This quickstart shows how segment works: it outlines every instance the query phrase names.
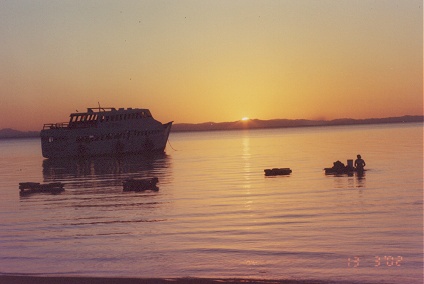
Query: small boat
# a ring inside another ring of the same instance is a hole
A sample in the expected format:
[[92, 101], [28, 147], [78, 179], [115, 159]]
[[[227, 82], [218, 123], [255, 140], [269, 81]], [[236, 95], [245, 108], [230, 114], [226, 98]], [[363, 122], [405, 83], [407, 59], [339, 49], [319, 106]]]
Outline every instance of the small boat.
[[53, 194], [60, 193], [65, 190], [64, 189], [64, 184], [59, 182], [43, 184], [34, 182], [22, 182], [24, 183], [19, 183], [20, 195], [22, 196], [35, 193], [51, 193]]
[[344, 174], [351, 175], [355, 172], [358, 174], [362, 174], [366, 170], [364, 169], [358, 169], [354, 167], [353, 168], [353, 164], [352, 160], [348, 160], [347, 166], [346, 164], [345, 166], [343, 162], [337, 161], [333, 163], [333, 167], [329, 168], [324, 168], [325, 174], [328, 175], [342, 175]]
[[99, 106], [98, 108], [88, 108], [86, 112], [78, 112], [70, 114], [69, 122], [55, 123], [44, 124], [41, 134], [42, 155], [46, 158], [81, 157], [111, 155], [163, 153], [166, 146], [173, 121], [164, 124], [154, 119], [149, 109], [131, 108], [103, 108]]
[[360, 174], [364, 174], [364, 173], [366, 170], [365, 169], [359, 170], [355, 168], [336, 169], [332, 168], [324, 168], [325, 174], [328, 175], [344, 175], [342, 174], [352, 175], [355, 173]]
[[157, 191], [160, 189], [155, 185], [159, 182], [157, 177], [152, 177], [154, 178], [134, 179], [130, 179], [123, 182], [123, 191], [133, 191], [137, 192], [149, 190]]
[[265, 176], [269, 176], [284, 175], [290, 175], [292, 172], [293, 171], [289, 168], [274, 168], [272, 169], [266, 169], [264, 170], [265, 174]]
[[355, 169], [339, 168], [324, 168], [325, 174], [329, 175], [336, 174], [353, 174], [354, 170]]

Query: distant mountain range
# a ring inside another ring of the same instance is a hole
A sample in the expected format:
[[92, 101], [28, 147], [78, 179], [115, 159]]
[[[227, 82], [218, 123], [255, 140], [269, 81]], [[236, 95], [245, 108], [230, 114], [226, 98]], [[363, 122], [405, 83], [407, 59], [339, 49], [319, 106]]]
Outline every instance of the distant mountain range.
[[424, 116], [403, 116], [401, 117], [375, 118], [367, 119], [352, 119], [348, 118], [331, 120], [315, 120], [297, 119], [293, 120], [287, 119], [278, 119], [266, 120], [252, 119], [244, 121], [241, 120], [232, 122], [219, 122], [221, 123], [210, 122], [195, 124], [176, 124], [172, 126], [172, 132], [193, 131], [203, 131], [226, 130], [251, 129], [281, 128], [296, 127], [326, 126], [349, 125], [372, 124], [397, 123], [423, 122]]
[[[172, 132], [206, 131], [225, 130], [256, 129], [277, 128], [300, 127], [323, 126], [352, 125], [371, 124], [400, 123], [423, 122], [424, 116], [408, 116], [381, 118], [359, 119], [352, 119], [348, 118], [331, 120], [315, 120], [297, 119], [293, 120], [289, 119], [278, 119], [266, 120], [252, 119], [244, 121], [224, 122], [217, 123], [213, 122], [209, 122], [196, 124], [181, 123], [172, 125]], [[0, 139], [11, 138], [21, 138], [40, 137], [40, 131], [31, 131], [25, 132], [7, 128], [0, 130]]]
[[29, 131], [25, 132], [7, 128], [0, 130], [0, 139], [13, 138], [23, 138], [38, 137], [40, 136], [40, 132], [38, 131]]

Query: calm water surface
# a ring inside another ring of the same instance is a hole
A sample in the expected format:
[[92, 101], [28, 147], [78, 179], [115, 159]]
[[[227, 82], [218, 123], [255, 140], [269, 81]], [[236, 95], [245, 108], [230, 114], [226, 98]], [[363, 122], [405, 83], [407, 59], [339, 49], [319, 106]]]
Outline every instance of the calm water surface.
[[[378, 283], [422, 283], [423, 267], [423, 124], [384, 125], [186, 133], [171, 133], [170, 140], [173, 148], [167, 147], [166, 154], [152, 157], [99, 158], [95, 159], [50, 161], [42, 159], [39, 139], [0, 140], [0, 221], [0, 274], [63, 275], [147, 277], [238, 277], [272, 279], [316, 279], [339, 282]], [[363, 154], [368, 170], [364, 176], [326, 176], [322, 170], [338, 160], [354, 159], [357, 153]], [[18, 183], [26, 181], [43, 182], [61, 181], [65, 183], [65, 191], [59, 195], [39, 194], [19, 197]], [[159, 192], [122, 192], [122, 182], [126, 178], [159, 177]], [[274, 167], [290, 167], [294, 172], [289, 176], [265, 177], [263, 169]]]

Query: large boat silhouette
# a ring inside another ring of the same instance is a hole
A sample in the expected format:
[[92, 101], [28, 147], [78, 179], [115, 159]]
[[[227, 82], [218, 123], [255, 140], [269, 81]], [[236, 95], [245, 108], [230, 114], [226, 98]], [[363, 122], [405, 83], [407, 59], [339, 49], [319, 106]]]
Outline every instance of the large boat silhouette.
[[42, 155], [46, 158], [77, 157], [115, 155], [131, 154], [136, 153], [155, 153], [164, 151], [173, 121], [164, 124], [154, 119], [151, 113], [148, 109], [131, 108], [100, 108], [88, 108], [86, 112], [78, 112], [70, 114], [69, 122], [61, 123], [52, 123], [44, 124], [41, 134]]

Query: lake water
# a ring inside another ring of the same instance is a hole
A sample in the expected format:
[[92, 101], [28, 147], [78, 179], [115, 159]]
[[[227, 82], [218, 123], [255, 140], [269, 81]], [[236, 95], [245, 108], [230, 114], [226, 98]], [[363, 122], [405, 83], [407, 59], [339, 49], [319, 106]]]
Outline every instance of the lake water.
[[[179, 133], [172, 133], [166, 154], [152, 157], [99, 158], [95, 159], [51, 161], [42, 159], [39, 139], [0, 140], [0, 274], [137, 277], [200, 277], [320, 280], [337, 282], [380, 283], [422, 283], [423, 271], [423, 125], [410, 123], [360, 126]], [[354, 159], [359, 152], [367, 163], [365, 176], [339, 176], [325, 175], [323, 169], [338, 160]], [[19, 197], [18, 182], [65, 182], [65, 191], [60, 194], [37, 194]], [[122, 181], [127, 178], [159, 177], [159, 192], [123, 192]], [[290, 176], [265, 177], [263, 169], [289, 166], [293, 171]]]

